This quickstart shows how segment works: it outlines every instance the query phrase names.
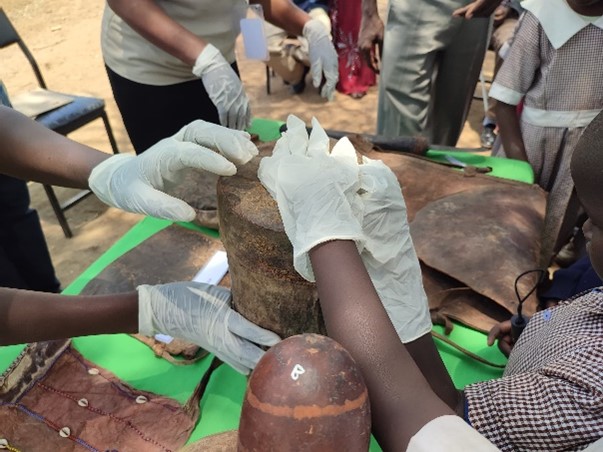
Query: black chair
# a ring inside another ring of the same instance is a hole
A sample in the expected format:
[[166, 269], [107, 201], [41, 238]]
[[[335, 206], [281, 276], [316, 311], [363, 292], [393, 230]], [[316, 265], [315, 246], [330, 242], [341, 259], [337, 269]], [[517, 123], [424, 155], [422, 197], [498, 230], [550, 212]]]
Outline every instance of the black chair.
[[[36, 121], [52, 130], [65, 136], [98, 118], [102, 119], [114, 155], [119, 152], [105, 109], [105, 103], [103, 99], [98, 98], [69, 95], [73, 100], [68, 104], [35, 117]], [[33, 56], [11, 23], [4, 11], [0, 7], [0, 48], [4, 48], [14, 44], [18, 45], [30, 64], [35, 75], [40, 88], [46, 89], [47, 87], [38, 65]], [[73, 236], [64, 213], [68, 209], [72, 207], [91, 193], [89, 190], [82, 191], [66, 201], [60, 203], [51, 185], [43, 184], [44, 188], [64, 234], [68, 238]]]

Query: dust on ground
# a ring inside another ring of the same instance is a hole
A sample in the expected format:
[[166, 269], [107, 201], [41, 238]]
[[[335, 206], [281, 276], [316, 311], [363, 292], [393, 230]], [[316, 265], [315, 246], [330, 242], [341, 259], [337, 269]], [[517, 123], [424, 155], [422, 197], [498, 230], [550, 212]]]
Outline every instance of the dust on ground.
[[[105, 99], [110, 122], [121, 152], [134, 152], [113, 99], [100, 51], [100, 26], [104, 1], [66, 0], [2, 0], [2, 7], [38, 62], [49, 89], [66, 93], [90, 95]], [[31, 205], [38, 210], [57, 274], [64, 288], [143, 217], [107, 207], [91, 195], [67, 212], [66, 216], [74, 234], [73, 238], [65, 239], [41, 185], [30, 182]], [[254, 117], [285, 120], [288, 114], [294, 114], [308, 122], [315, 115], [325, 128], [363, 133], [375, 133], [377, 90], [374, 86], [366, 96], [359, 100], [337, 93], [335, 102], [326, 103], [310, 85], [302, 95], [291, 95], [287, 87], [277, 77], [271, 80], [271, 94], [266, 93], [266, 73], [264, 63], [242, 59], [240, 41], [237, 50], [239, 67]], [[24, 56], [15, 45], [1, 50], [0, 77], [12, 95], [37, 87], [35, 78]], [[475, 100], [458, 145], [458, 147], [478, 148], [483, 106], [480, 100]], [[101, 120], [97, 120], [72, 134], [70, 138], [106, 152], [111, 152]], [[58, 198], [65, 200], [74, 194], [71, 189], [57, 189]], [[491, 74], [492, 55], [487, 55], [484, 71], [487, 77]], [[378, 0], [379, 7], [384, 18], [386, 0]]]

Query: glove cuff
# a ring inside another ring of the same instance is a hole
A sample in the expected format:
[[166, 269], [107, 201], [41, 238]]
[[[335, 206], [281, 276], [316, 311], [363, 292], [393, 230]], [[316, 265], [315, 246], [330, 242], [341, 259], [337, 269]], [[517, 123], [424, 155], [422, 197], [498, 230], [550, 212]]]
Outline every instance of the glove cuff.
[[89, 187], [100, 200], [107, 204], [115, 207], [114, 201], [111, 195], [111, 188], [110, 186], [113, 173], [127, 161], [137, 157], [129, 154], [117, 154], [108, 158], [93, 168], [88, 179], [88, 183]]
[[305, 37], [309, 42], [313, 40], [317, 40], [323, 37], [329, 38], [329, 33], [327, 29], [322, 22], [316, 19], [311, 19], [305, 23], [302, 32], [303, 37]]
[[229, 65], [217, 48], [211, 44], [207, 44], [203, 50], [198, 56], [192, 69], [194, 75], [200, 78], [204, 75], [213, 70], [225, 65]]
[[141, 285], [136, 288], [138, 295], [138, 332], [143, 335], [148, 336], [153, 336], [156, 332], [153, 326], [153, 311], [151, 305], [151, 293], [152, 287], [148, 285]]

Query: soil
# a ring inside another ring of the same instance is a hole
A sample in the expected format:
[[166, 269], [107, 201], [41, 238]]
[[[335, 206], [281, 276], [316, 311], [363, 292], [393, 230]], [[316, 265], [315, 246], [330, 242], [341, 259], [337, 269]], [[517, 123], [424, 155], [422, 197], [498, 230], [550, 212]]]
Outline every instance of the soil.
[[[109, 118], [121, 152], [134, 152], [114, 101], [104, 68], [100, 50], [100, 25], [104, 2], [79, 0], [2, 0], [2, 7], [38, 62], [49, 89], [66, 93], [90, 95], [105, 99]], [[31, 206], [38, 210], [58, 277], [65, 287], [143, 217], [107, 207], [91, 195], [67, 212], [67, 219], [75, 235], [72, 239], [65, 238], [41, 185], [30, 182]], [[301, 95], [292, 95], [287, 87], [276, 77], [271, 77], [271, 94], [266, 93], [266, 71], [263, 63], [244, 59], [239, 41], [237, 48], [238, 62], [247, 94], [250, 99], [253, 115], [257, 117], [285, 120], [288, 114], [294, 114], [308, 122], [315, 115], [325, 128], [375, 134], [377, 95], [377, 87], [372, 87], [364, 98], [357, 99], [338, 93], [334, 101], [327, 103], [320, 98], [316, 90], [309, 85]], [[0, 76], [11, 95], [37, 87], [36, 80], [24, 56], [15, 45], [1, 50], [2, 60]], [[475, 100], [458, 145], [458, 147], [478, 148], [483, 112], [482, 100]], [[110, 148], [102, 123], [99, 119], [72, 134], [70, 138], [107, 152]], [[488, 55], [484, 66], [486, 78], [491, 77], [492, 55]], [[74, 194], [73, 190], [57, 189], [58, 198], [65, 200]], [[384, 18], [386, 0], [378, 0]]]

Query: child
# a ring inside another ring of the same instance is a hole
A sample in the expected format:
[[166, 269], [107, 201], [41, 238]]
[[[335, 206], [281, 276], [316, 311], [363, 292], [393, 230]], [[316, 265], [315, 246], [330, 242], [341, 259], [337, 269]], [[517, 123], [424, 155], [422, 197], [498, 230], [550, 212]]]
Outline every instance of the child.
[[[603, 288], [594, 289], [572, 301], [563, 302], [534, 316], [516, 343], [503, 378], [470, 385], [455, 397], [452, 383], [437, 361], [430, 362], [429, 333], [402, 344], [382, 307], [379, 275], [368, 274], [366, 263], [376, 240], [388, 243], [393, 235], [400, 242], [409, 240], [407, 233], [385, 233], [393, 205], [403, 205], [401, 191], [381, 182], [395, 176], [385, 167], [374, 171], [379, 165], [367, 160], [354, 171], [354, 160], [345, 156], [340, 146], [329, 155], [327, 143], [321, 151], [314, 134], [318, 128], [315, 123], [311, 139], [285, 135], [293, 146], [279, 145], [271, 161], [260, 166], [260, 178], [277, 200], [287, 233], [293, 245], [297, 264], [303, 270], [305, 257], [309, 254], [329, 335], [346, 347], [361, 367], [369, 392], [373, 422], [373, 432], [384, 450], [441, 450], [454, 451], [477, 450], [581, 450], [603, 437], [603, 379]], [[574, 154], [572, 169], [578, 194], [590, 218], [585, 233], [590, 242], [589, 250], [594, 268], [603, 275], [603, 205], [599, 199], [603, 182], [603, 154], [596, 151], [603, 140], [603, 114], [599, 114], [585, 132]], [[378, 198], [383, 202], [378, 234], [366, 217], [375, 213], [371, 207]], [[402, 295], [398, 304], [420, 310], [415, 299]], [[409, 277], [407, 272], [389, 276], [392, 285]], [[321, 174], [331, 182], [321, 185], [318, 197], [314, 189]], [[354, 176], [358, 177], [356, 196], [351, 194]]]
[[[541, 265], [548, 266], [553, 255], [569, 238], [578, 218], [578, 210], [569, 169], [569, 164], [573, 150], [583, 130], [603, 107], [603, 74], [600, 63], [603, 55], [603, 1], [567, 0], [527, 0], [521, 3], [526, 11], [520, 20], [512, 45], [490, 91], [490, 96], [498, 101], [497, 114], [503, 148], [494, 154], [527, 161], [532, 165], [538, 184], [549, 193], [542, 240]], [[519, 120], [516, 115], [516, 106], [523, 100], [525, 104]]]

